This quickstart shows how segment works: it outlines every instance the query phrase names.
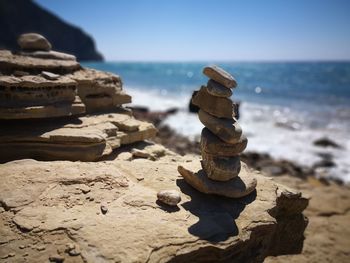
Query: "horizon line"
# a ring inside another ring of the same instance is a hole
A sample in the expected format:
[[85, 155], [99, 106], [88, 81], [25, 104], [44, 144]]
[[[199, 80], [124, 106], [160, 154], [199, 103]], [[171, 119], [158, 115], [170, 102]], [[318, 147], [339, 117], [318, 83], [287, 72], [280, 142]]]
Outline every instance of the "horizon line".
[[294, 59], [276, 59], [248, 60], [250, 59], [244, 60], [156, 60], [158, 59], [152, 60], [136, 60], [132, 59], [128, 60], [118, 60], [116, 59], [108, 60], [107, 59], [102, 61], [81, 61], [84, 63], [140, 63], [350, 63], [350, 59]]

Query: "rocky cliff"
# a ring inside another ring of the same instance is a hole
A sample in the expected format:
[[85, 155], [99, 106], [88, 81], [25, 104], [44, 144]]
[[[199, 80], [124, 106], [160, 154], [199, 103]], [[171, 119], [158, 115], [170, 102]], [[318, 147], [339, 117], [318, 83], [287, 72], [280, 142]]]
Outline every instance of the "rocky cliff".
[[35, 32], [46, 36], [47, 38], [58, 51], [60, 51], [75, 55], [78, 60], [103, 60], [102, 56], [96, 49], [93, 39], [80, 29], [63, 21], [59, 18], [46, 10], [42, 8], [32, 1], [28, 0], [0, 0], [0, 48], [15, 50], [18, 48], [17, 41], [17, 37], [21, 34], [27, 32]]

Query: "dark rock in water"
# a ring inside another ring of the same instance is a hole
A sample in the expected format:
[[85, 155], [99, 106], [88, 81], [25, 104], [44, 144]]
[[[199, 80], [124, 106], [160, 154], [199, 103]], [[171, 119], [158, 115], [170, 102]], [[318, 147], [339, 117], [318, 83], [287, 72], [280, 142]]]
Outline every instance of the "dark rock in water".
[[323, 159], [318, 162], [316, 162], [313, 166], [314, 170], [315, 168], [324, 167], [329, 168], [337, 166], [336, 165], [336, 164], [333, 160], [333, 155], [329, 153], [318, 153], [318, 157], [319, 156]]
[[323, 159], [332, 160], [333, 159], [333, 155], [330, 153], [325, 153], [321, 152], [323, 153], [317, 153], [317, 155]]
[[192, 103], [192, 98], [195, 97], [198, 92], [199, 91], [194, 91], [192, 94], [189, 104], [189, 112], [194, 113], [198, 113], [198, 112], [200, 108]]
[[148, 111], [150, 110], [146, 107], [138, 106], [134, 106], [132, 107], [127, 107], [132, 110], [134, 117], [141, 120], [146, 120], [150, 121], [156, 125], [158, 125], [167, 117], [178, 112], [178, 108], [171, 108], [165, 111]]
[[236, 101], [233, 103], [233, 107], [235, 118], [238, 119], [240, 118], [240, 109], [239, 111], [240, 105], [240, 101]]
[[167, 114], [176, 114], [177, 113], [179, 109], [175, 107], [174, 107], [172, 108], [171, 108], [167, 110], [166, 111]]
[[126, 108], [133, 110], [131, 111], [135, 111], [139, 113], [147, 113], [149, 112], [149, 108], [144, 106], [134, 106], [130, 107], [130, 106]]
[[341, 148], [341, 146], [335, 142], [328, 138], [325, 137], [323, 138], [318, 139], [313, 142], [314, 145], [322, 147], [326, 147]]
[[93, 39], [80, 29], [65, 22], [53, 14], [42, 8], [33, 1], [25, 0], [0, 0], [0, 48], [3, 49], [18, 50], [17, 40], [18, 36], [23, 33], [30, 32], [38, 33], [46, 37], [53, 47], [56, 50], [70, 54], [74, 54], [79, 61], [88, 60], [94, 60], [98, 61], [103, 60], [102, 55], [96, 51], [95, 45]]
[[335, 162], [331, 160], [324, 159], [320, 161], [315, 163], [313, 166], [313, 168], [324, 167], [334, 167], [336, 166]]

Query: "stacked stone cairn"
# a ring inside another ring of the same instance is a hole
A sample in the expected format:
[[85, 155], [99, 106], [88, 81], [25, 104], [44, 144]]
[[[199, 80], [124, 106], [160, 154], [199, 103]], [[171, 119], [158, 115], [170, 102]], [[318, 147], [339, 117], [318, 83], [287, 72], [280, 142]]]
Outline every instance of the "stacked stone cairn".
[[[229, 73], [214, 65], [205, 67], [203, 71], [204, 75], [210, 78], [206, 86], [202, 86], [195, 94], [192, 99], [192, 103], [199, 107], [198, 117], [205, 127], [202, 131], [201, 136], [201, 154], [202, 156], [201, 167], [191, 164], [179, 166], [178, 170], [185, 180], [198, 190], [205, 193], [221, 195], [234, 198], [238, 198], [250, 194], [256, 188], [256, 180], [249, 171], [246, 165], [240, 161], [239, 155], [246, 147], [248, 141], [235, 117], [235, 106], [231, 99], [232, 91], [237, 85], [236, 80]], [[195, 170], [199, 167], [199, 170]]]
[[111, 153], [115, 149], [123, 145], [145, 140], [155, 136], [156, 130], [152, 124], [134, 119], [131, 111], [122, 106], [131, 102], [131, 97], [123, 91], [121, 78], [117, 75], [92, 69], [84, 68], [76, 60], [75, 56], [51, 50], [51, 44], [44, 36], [34, 33], [21, 34], [18, 40], [19, 50], [15, 51], [5, 50], [0, 50], [0, 161], [5, 161], [22, 158], [32, 158], [50, 160], [95, 161]]

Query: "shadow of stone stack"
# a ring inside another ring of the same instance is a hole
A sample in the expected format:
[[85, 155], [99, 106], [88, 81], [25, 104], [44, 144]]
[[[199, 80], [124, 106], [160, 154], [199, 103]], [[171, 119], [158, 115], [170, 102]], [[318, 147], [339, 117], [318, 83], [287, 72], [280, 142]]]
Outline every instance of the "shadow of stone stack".
[[115, 74], [84, 68], [77, 62], [75, 56], [51, 50], [51, 45], [47, 39], [39, 34], [30, 33], [19, 36], [18, 43], [21, 49], [18, 53], [7, 50], [0, 50], [0, 119], [1, 123], [0, 132], [0, 160], [5, 161], [22, 158], [34, 158], [48, 160], [67, 160], [94, 161], [111, 152], [122, 145], [144, 140], [155, 136], [156, 130], [152, 124], [140, 121], [132, 117], [132, 112], [124, 108], [123, 104], [131, 102], [131, 97], [123, 91], [121, 78]]
[[198, 117], [205, 127], [202, 131], [201, 136], [201, 150], [202, 160], [200, 164], [196, 163], [183, 164], [178, 167], [180, 173], [188, 183], [201, 192], [221, 195], [234, 198], [238, 198], [249, 194], [256, 188], [256, 179], [254, 173], [249, 170], [246, 164], [241, 161], [239, 155], [246, 147], [248, 141], [235, 117], [234, 104], [230, 98], [232, 94], [232, 89], [237, 86], [235, 79], [228, 73], [222, 69], [216, 66], [209, 66], [204, 68], [203, 73], [210, 78], [206, 86], [202, 86], [192, 99], [192, 103], [199, 107]]

